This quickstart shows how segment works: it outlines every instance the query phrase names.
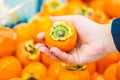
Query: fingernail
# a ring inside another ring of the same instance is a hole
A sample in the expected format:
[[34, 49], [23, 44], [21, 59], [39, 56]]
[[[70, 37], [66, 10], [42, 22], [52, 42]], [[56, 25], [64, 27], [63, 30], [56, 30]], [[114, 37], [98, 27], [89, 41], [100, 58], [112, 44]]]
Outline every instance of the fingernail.
[[38, 34], [37, 37], [39, 39], [43, 39], [45, 34], [45, 32], [42, 32]]
[[36, 49], [40, 49], [39, 48], [44, 46], [45, 45], [41, 43], [37, 43], [35, 46]]
[[35, 46], [36, 49], [39, 49], [40, 47], [41, 46], [37, 43]]

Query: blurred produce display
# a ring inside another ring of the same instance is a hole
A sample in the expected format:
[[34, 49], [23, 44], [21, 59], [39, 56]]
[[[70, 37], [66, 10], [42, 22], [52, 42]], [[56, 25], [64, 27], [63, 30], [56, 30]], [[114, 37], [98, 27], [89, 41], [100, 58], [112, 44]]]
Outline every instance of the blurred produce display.
[[[41, 52], [35, 47], [36, 43], [43, 43], [47, 45], [51, 47], [51, 45], [56, 45], [67, 52], [68, 52], [72, 49], [67, 48], [70, 46], [74, 46], [72, 47], [73, 49], [75, 44], [76, 46], [76, 38], [77, 40], [76, 31], [70, 26], [75, 27], [69, 23], [64, 22], [52, 23], [49, 18], [51, 16], [73, 15], [81, 15], [86, 17], [98, 23], [102, 24], [106, 24], [108, 23], [114, 18], [120, 17], [120, 0], [44, 0], [40, 2], [43, 2], [41, 6], [38, 10], [40, 10], [39, 12], [35, 12], [33, 16], [31, 18], [28, 13], [32, 13], [33, 8], [29, 7], [26, 10], [25, 8], [26, 14], [23, 15], [26, 16], [28, 21], [22, 21], [25, 23], [14, 23], [14, 26], [11, 27], [11, 23], [7, 22], [9, 24], [1, 24], [0, 29], [0, 80], [120, 80], [120, 54], [118, 53], [112, 53], [107, 55], [103, 58], [95, 62], [87, 64], [82, 65], [78, 65], [70, 64], [60, 61], [51, 58]], [[42, 40], [38, 39], [37, 36], [39, 32], [49, 32], [49, 29], [53, 26], [53, 30], [50, 35], [46, 33], [46, 38], [47, 40]], [[74, 40], [74, 44], [66, 46], [62, 46], [68, 42], [62, 42], [64, 43], [54, 41], [54, 39], [57, 40], [70, 40], [70, 41]], [[18, 16], [16, 12], [12, 13], [12, 14], [15, 18], [15, 20], [12, 18], [11, 22], [17, 21], [22, 17]], [[0, 24], [4, 18], [5, 22], [9, 19], [10, 15], [6, 15], [2, 16], [0, 14]], [[64, 25], [64, 27], [56, 28], [56, 26], [55, 28], [56, 24], [57, 26]], [[52, 36], [51, 35], [54, 37], [53, 40], [48, 36]], [[21, 14], [25, 10], [20, 10]], [[1, 6], [5, 6], [0, 4], [0, 8], [1, 10]], [[33, 2], [35, 1], [33, 0], [29, 0]], [[30, 6], [33, 3], [29, 3]], [[70, 32], [73, 30], [75, 32]], [[46, 41], [49, 43], [47, 44], [46, 43]], [[64, 32], [60, 32], [60, 30], [62, 31]], [[71, 39], [71, 35], [73, 39]], [[52, 41], [54, 43], [50, 43]], [[67, 35], [64, 34], [67, 33]], [[65, 30], [67, 29], [68, 31]], [[56, 37], [57, 34], [57, 39]]]
[[12, 28], [17, 24], [21, 23], [22, 22], [27, 22], [29, 18], [30, 18], [38, 12], [40, 11], [41, 3], [42, 5], [42, 0], [0, 0], [0, 15], [1, 13], [0, 18], [0, 25], [2, 25]]

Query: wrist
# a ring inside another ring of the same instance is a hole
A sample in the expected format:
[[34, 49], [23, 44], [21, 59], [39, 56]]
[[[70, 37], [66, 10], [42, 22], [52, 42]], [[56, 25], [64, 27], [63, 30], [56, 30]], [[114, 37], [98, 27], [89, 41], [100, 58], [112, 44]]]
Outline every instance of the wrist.
[[113, 37], [111, 31], [112, 27], [112, 23], [108, 23], [110, 24], [103, 25], [106, 27], [103, 27], [105, 31], [105, 32], [104, 36], [105, 34], [104, 44], [106, 52], [109, 53], [118, 52], [118, 51], [114, 43]]

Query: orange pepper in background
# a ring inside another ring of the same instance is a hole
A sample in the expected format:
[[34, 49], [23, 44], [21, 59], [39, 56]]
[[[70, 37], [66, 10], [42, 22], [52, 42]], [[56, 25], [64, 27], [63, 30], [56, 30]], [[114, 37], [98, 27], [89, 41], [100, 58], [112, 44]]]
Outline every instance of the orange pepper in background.
[[60, 73], [62, 70], [63, 69], [66, 67], [66, 63], [62, 62], [55, 62], [53, 63], [52, 63], [48, 69], [48, 76], [53, 80], [58, 80], [58, 77]]
[[18, 58], [22, 65], [25, 66], [32, 62], [36, 61], [40, 61], [40, 53], [41, 55], [40, 51], [38, 51], [35, 47], [34, 40], [30, 40], [28, 41], [22, 42], [18, 44], [16, 50], [15, 54], [16, 58]]
[[42, 63], [38, 62], [33, 62], [29, 64], [24, 68], [22, 73], [21, 76], [23, 80], [32, 80], [30, 79], [36, 80], [40, 80], [47, 75], [47, 69]]
[[48, 68], [49, 68], [52, 63], [56, 62], [58, 61], [51, 58], [43, 53], [42, 53], [40, 57], [42, 63]]
[[[71, 66], [70, 64], [70, 67], [69, 65], [67, 66], [61, 71], [59, 75], [58, 80], [90, 80], [90, 76], [89, 72], [85, 69], [84, 70], [84, 66], [80, 66], [82, 67], [78, 66], [80, 67], [76, 66], [75, 64], [75, 66], [73, 65]], [[69, 66], [69, 69], [68, 67], [68, 66]]]
[[108, 16], [113, 17], [111, 18], [116, 18], [120, 17], [120, 0], [105, 0], [104, 6], [104, 10]]
[[111, 64], [105, 71], [103, 75], [105, 79], [106, 80], [117, 80], [116, 73], [117, 67], [117, 63], [113, 63], [115, 64]]
[[33, 29], [33, 27], [29, 26], [28, 23], [23, 23], [16, 25], [13, 29], [14, 31], [17, 35], [18, 39], [18, 43], [26, 41], [32, 39], [32, 35], [33, 36], [31, 33]]
[[95, 73], [97, 74], [93, 74], [91, 77], [91, 80], [106, 80], [102, 74]]
[[11, 79], [11, 78], [20, 76], [22, 71], [22, 66], [17, 58], [16, 58], [12, 56], [7, 56], [9, 57], [5, 57], [1, 59], [0, 60], [0, 80], [6, 80]]
[[116, 72], [117, 80], [120, 80], [120, 60], [117, 64], [117, 71]]
[[103, 74], [107, 67], [108, 67], [112, 64], [117, 63], [120, 59], [120, 53], [112, 53], [110, 54], [109, 54], [104, 57], [96, 62], [97, 68], [97, 72]]
[[2, 26], [0, 26], [0, 57], [4, 57], [11, 56], [15, 50], [17, 45], [17, 38], [18, 38], [16, 34], [12, 29]]

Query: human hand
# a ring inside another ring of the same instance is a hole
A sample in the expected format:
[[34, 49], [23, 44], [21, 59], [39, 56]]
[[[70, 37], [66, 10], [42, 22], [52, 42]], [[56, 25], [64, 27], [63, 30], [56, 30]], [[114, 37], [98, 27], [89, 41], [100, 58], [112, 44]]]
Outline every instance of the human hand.
[[[117, 49], [116, 49], [112, 38], [111, 31], [111, 25], [109, 24], [98, 24], [82, 16], [61, 16], [57, 17], [52, 17], [50, 18], [52, 22], [57, 21], [68, 21], [72, 23], [75, 27], [78, 33], [78, 41], [76, 46], [71, 52], [67, 53], [63, 51], [62, 51], [56, 47], [54, 47], [50, 48], [50, 49], [46, 47], [46, 45], [38, 43], [36, 46], [40, 51], [53, 58], [59, 59], [66, 62], [74, 64], [79, 64], [79, 65], [87, 63], [93, 62], [101, 58], [107, 54], [113, 52], [117, 51]], [[40, 34], [38, 36], [39, 39], [43, 38], [44, 40], [44, 33]]]

